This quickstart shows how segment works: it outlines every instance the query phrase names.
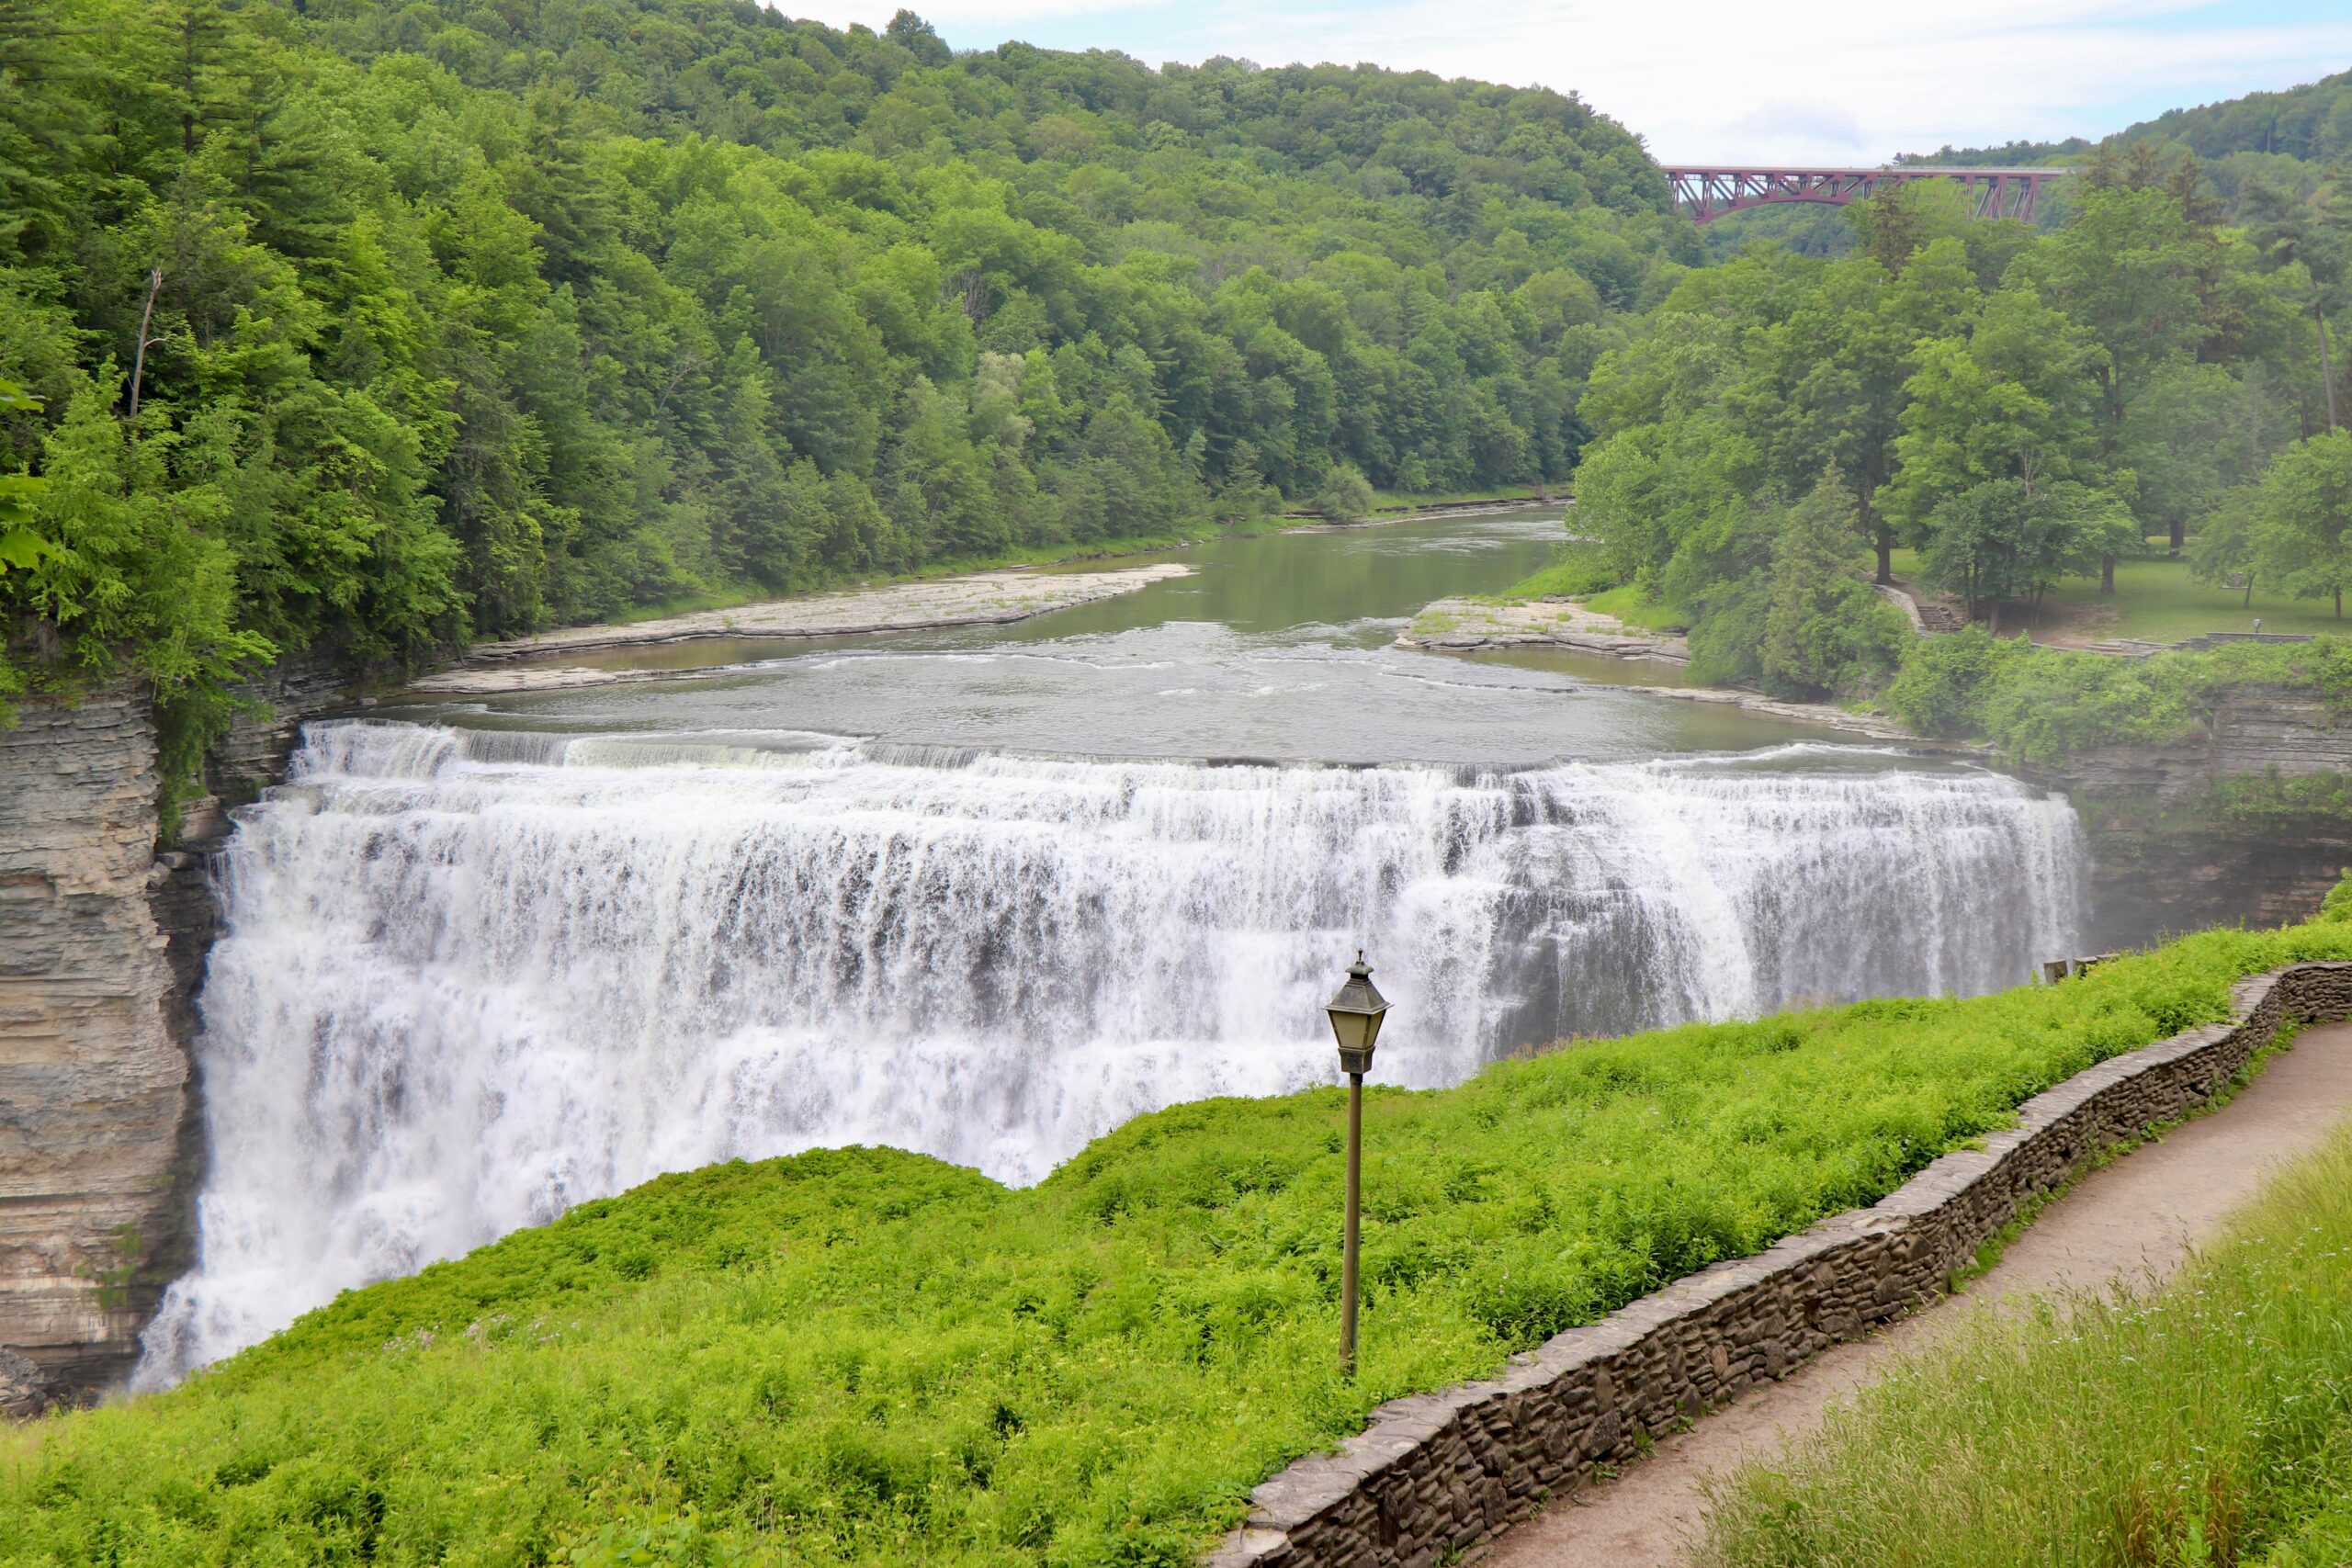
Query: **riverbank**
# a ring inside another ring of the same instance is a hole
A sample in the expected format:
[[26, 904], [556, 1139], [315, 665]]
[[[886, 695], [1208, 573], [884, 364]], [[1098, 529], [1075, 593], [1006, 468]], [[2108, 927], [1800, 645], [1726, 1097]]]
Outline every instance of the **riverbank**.
[[[2352, 852], [2352, 817], [2342, 782], [2352, 768], [2345, 669], [2328, 645], [2233, 642], [2208, 654], [2175, 651], [2139, 660], [1931, 634], [1922, 626], [1912, 673], [1887, 696], [1888, 706], [1928, 719], [1941, 734], [1924, 734], [1891, 714], [1856, 713], [1830, 703], [1782, 702], [1744, 690], [1684, 685], [1629, 686], [1657, 697], [1724, 706], [1828, 728], [1854, 736], [1972, 757], [2064, 795], [2081, 813], [2104, 886], [2092, 934], [2096, 947], [2135, 946], [2155, 935], [2240, 921], [2260, 925], [2284, 921], [2321, 895]], [[1549, 649], [1681, 671], [1690, 658], [1685, 638], [1634, 626], [1573, 600], [1449, 598], [1430, 603], [1398, 640], [1402, 646], [1463, 654]]]
[[[680, 669], [628, 669], [546, 663], [563, 656], [699, 641], [817, 638], [1008, 624], [1131, 592], [1193, 571], [1186, 564], [1163, 561], [1130, 567], [1072, 570], [1070, 564], [1187, 549], [1217, 536], [1108, 541], [1098, 554], [1046, 557], [947, 575], [922, 574], [853, 588], [752, 603], [711, 604], [668, 615], [573, 626], [469, 648], [447, 668], [404, 683], [403, 695], [458, 696], [582, 689], [677, 678]], [[1252, 520], [1225, 531], [1232, 536], [1333, 533], [1416, 522], [1511, 513], [1548, 504], [1539, 498], [1501, 497], [1438, 502], [1414, 508], [1385, 508], [1369, 517], [1338, 523], [1306, 515]]]
[[[1681, 636], [1646, 631], [1571, 600], [1492, 601], [1458, 597], [1437, 600], [1426, 607], [1396, 639], [1397, 646], [1426, 651], [1457, 653], [1506, 650], [1549, 649], [1614, 659], [1678, 671], [1687, 667], [1691, 652]], [[1733, 707], [1763, 716], [1793, 720], [1869, 739], [1929, 746], [1940, 750], [1975, 750], [1922, 739], [1905, 726], [1881, 716], [1853, 712], [1829, 704], [1790, 702], [1732, 688], [1678, 685], [1634, 686], [1627, 688], [1678, 701]]]
[[797, 639], [1005, 624], [1138, 591], [1157, 582], [1191, 574], [1191, 567], [1165, 562], [1093, 572], [992, 571], [794, 598], [638, 622], [565, 628], [526, 638], [476, 645], [457, 668], [418, 679], [406, 688], [412, 693], [445, 695], [571, 689], [676, 676], [679, 671], [538, 665], [526, 661], [617, 649], [713, 639]]

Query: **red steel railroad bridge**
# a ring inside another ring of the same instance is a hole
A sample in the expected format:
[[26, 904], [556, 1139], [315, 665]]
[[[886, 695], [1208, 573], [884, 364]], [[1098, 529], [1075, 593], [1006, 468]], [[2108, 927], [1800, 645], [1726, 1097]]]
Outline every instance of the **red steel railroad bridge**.
[[1841, 206], [1870, 197], [1884, 187], [1907, 181], [1941, 178], [1958, 181], [1973, 194], [1977, 217], [2032, 220], [2041, 186], [2074, 172], [2064, 168], [1984, 168], [1917, 165], [1894, 168], [1820, 168], [1683, 165], [1664, 167], [1676, 203], [1696, 224], [1728, 213], [1762, 206], [1798, 202]]

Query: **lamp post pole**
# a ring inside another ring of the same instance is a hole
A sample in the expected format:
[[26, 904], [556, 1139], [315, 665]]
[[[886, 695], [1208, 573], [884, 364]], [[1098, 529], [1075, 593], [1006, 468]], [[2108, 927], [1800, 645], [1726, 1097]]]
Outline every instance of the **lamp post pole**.
[[1376, 1039], [1388, 1004], [1370, 981], [1371, 969], [1360, 951], [1344, 984], [1326, 1009], [1338, 1045], [1341, 1070], [1349, 1077], [1349, 1096], [1341, 1294], [1341, 1359], [1344, 1375], [1353, 1378], [1357, 1365], [1363, 1080], [1371, 1065]]
[[1342, 1287], [1341, 1356], [1344, 1375], [1353, 1378], [1357, 1363], [1363, 1074], [1350, 1073], [1348, 1131], [1347, 1135]]

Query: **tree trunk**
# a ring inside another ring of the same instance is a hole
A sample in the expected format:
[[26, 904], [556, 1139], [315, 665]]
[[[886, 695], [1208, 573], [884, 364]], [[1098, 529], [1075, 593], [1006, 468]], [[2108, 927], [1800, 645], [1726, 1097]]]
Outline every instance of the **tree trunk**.
[[2116, 592], [2115, 582], [2116, 558], [2110, 556], [2101, 558], [2101, 584], [2099, 592], [2104, 596], [2111, 596]]
[[2338, 427], [2328, 332], [2323, 309], [2315, 302], [2314, 311], [2318, 333], [2324, 395], [2328, 429], [2333, 434]]
[[138, 414], [141, 397], [144, 358], [151, 343], [149, 333], [153, 310], [164, 277], [162, 269], [158, 266], [153, 269], [140, 325], [134, 356], [134, 366], [130, 392], [129, 417], [134, 422]]
[[2001, 606], [2001, 602], [1997, 599], [1991, 601], [1988, 615], [1988, 636], [1996, 637], [1998, 634]]
[[2242, 608], [2250, 610], [2251, 595], [2254, 584], [2254, 576], [2250, 570], [2245, 577], [2245, 595], [2242, 604]]
[[183, 48], [182, 74], [183, 107], [181, 123], [184, 157], [192, 158], [196, 150], [195, 84], [194, 80], [198, 24], [192, 5], [183, 21]]
[[1894, 581], [1891, 566], [1891, 557], [1893, 543], [1891, 533], [1882, 526], [1876, 531], [1875, 541], [1877, 562], [1876, 582], [1881, 585], [1892, 585]]
[[2170, 554], [2177, 558], [2182, 552], [2185, 547], [2185, 519], [2177, 517], [2170, 525]]

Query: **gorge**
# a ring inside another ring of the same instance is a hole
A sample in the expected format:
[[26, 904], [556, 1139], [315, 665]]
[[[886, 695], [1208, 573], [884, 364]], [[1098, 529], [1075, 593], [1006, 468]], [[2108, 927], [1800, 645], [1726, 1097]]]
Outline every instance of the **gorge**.
[[[248, 808], [208, 866], [220, 920], [191, 1048], [201, 1105], [181, 1097], [185, 1063], [162, 1023], [141, 1038], [155, 1088], [133, 1107], [124, 1077], [59, 1093], [112, 1121], [102, 1148], [131, 1175], [61, 1168], [54, 1195], [18, 1194], [6, 1342], [34, 1353], [64, 1388], [171, 1381], [356, 1283], [413, 1269], [665, 1170], [843, 1142], [908, 1146], [1022, 1184], [1132, 1114], [1183, 1100], [1295, 1089], [1325, 1071], [1317, 1006], [1349, 950], [1370, 948], [1399, 1010], [1380, 1065], [1385, 1082], [1436, 1088], [1530, 1043], [1872, 994], [1984, 991], [2099, 937], [2101, 854], [2063, 795], [1978, 766], [1623, 691], [1624, 673], [1560, 657], [1457, 659], [1391, 648], [1404, 617], [1440, 592], [1491, 591], [1539, 562], [1557, 536], [1557, 513], [1229, 541], [1190, 553], [1196, 574], [1013, 627], [933, 631], [863, 643], [712, 645], [709, 667], [619, 689], [408, 703], [308, 725], [279, 786]], [[127, 816], [108, 919], [159, 1021], [174, 1010], [167, 929], [199, 963], [210, 911], [188, 912], [205, 866], [149, 872]], [[116, 788], [30, 729], [9, 757], [13, 778]], [[55, 1146], [67, 1113], [31, 1106], [18, 1116], [27, 1146]], [[2211, 896], [2256, 908], [2252, 883], [2219, 874]]]

